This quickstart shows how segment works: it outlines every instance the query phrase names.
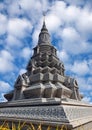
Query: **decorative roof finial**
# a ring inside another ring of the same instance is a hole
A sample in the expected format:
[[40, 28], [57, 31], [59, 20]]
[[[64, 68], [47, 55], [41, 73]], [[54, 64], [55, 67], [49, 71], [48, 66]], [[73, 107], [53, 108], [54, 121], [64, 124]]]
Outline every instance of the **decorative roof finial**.
[[45, 22], [45, 18], [46, 14], [47, 13], [43, 12], [43, 22], [42, 31], [43, 29], [47, 30]]
[[45, 22], [45, 18], [46, 14], [47, 13], [43, 12], [43, 24]]
[[50, 45], [51, 41], [50, 43], [50, 36], [48, 32], [48, 29], [46, 28], [45, 19], [45, 14], [47, 13], [43, 12], [43, 25], [41, 31], [39, 35], [38, 44], [42, 44], [41, 45], [43, 44], [48, 45], [46, 44]]

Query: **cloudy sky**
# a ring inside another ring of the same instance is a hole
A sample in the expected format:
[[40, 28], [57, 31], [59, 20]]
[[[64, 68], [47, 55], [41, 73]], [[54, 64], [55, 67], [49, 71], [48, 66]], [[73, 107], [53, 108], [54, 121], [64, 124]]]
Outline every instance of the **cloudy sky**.
[[92, 102], [92, 1], [90, 0], [0, 0], [0, 101], [4, 101], [3, 94], [13, 89], [13, 86], [16, 79], [19, 74], [21, 74], [26, 71], [25, 69], [28, 61], [33, 52], [32, 49], [37, 43], [38, 39], [38, 37], [42, 24], [43, 19], [42, 15], [45, 10], [46, 13], [46, 25], [48, 29], [51, 36], [51, 40], [53, 45], [58, 49], [58, 55], [60, 59], [64, 62], [66, 70], [66, 74], [77, 79], [81, 93], [84, 95], [84, 100], [88, 102]]

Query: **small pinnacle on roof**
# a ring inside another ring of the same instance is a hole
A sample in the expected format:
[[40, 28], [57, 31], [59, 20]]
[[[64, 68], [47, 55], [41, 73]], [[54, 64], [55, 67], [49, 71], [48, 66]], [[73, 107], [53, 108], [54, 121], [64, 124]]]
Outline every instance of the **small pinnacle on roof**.
[[39, 44], [43, 45], [41, 44], [48, 45], [46, 44], [50, 45], [51, 41], [50, 43], [50, 36], [48, 32], [48, 29], [46, 28], [45, 19], [45, 13], [43, 13], [43, 23], [40, 34], [39, 35], [38, 44]]
[[47, 30], [45, 22], [45, 18], [46, 14], [47, 13], [43, 12], [43, 25], [41, 30]]
[[45, 18], [46, 14], [47, 13], [43, 12], [43, 24], [45, 22]]

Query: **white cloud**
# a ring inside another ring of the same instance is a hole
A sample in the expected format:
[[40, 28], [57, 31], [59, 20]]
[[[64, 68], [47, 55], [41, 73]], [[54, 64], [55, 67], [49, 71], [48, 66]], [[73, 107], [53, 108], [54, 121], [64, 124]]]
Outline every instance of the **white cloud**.
[[63, 19], [64, 20], [65, 15], [66, 11], [66, 3], [63, 1], [55, 1], [51, 8], [50, 7], [52, 15], [53, 14], [57, 14], [55, 15], [61, 19], [61, 23]]
[[8, 82], [2, 81], [0, 79], [0, 102], [3, 102], [8, 101], [4, 98], [4, 94], [12, 90], [12, 88]]
[[69, 4], [76, 5], [83, 5], [87, 2], [84, 0], [63, 0]]
[[61, 61], [67, 62], [69, 60], [69, 56], [66, 52], [65, 50], [60, 50], [62, 51], [57, 51], [57, 54]]
[[76, 23], [77, 28], [80, 32], [80, 34], [81, 32], [83, 36], [87, 38], [87, 37], [90, 38], [88, 37], [92, 35], [92, 13], [90, 12], [86, 9], [85, 9], [83, 10], [82, 10], [79, 18], [77, 22]]
[[8, 34], [15, 36], [17, 38], [24, 38], [27, 34], [28, 36], [29, 31], [30, 33], [32, 29], [31, 21], [30, 23], [27, 19], [23, 19], [15, 18], [14, 19], [10, 19], [8, 25]]
[[[36, 2], [33, 0], [29, 1], [31, 0], [20, 0], [20, 2], [19, 3], [23, 10], [24, 9], [26, 11], [30, 11], [30, 13], [34, 13], [31, 11], [38, 11], [38, 12], [43, 10], [41, 9], [43, 8], [42, 5], [41, 1], [37, 0]], [[46, 4], [45, 3], [45, 5], [46, 5]], [[39, 10], [39, 9], [40, 9], [41, 10]]]
[[90, 84], [92, 84], [92, 77], [89, 77], [87, 82]]
[[13, 18], [8, 21], [7, 34], [8, 32], [6, 40], [7, 46], [8, 47], [16, 47], [14, 46], [18, 47], [22, 47], [23, 45], [23, 41], [20, 40], [23, 38], [28, 37], [31, 32], [33, 27], [31, 23], [31, 22], [28, 21], [30, 20], [17, 18]]
[[14, 71], [13, 70], [15, 67], [13, 63], [13, 56], [7, 51], [6, 50], [2, 50], [0, 53], [0, 71], [1, 73], [5, 73], [10, 71]]
[[20, 75], [26, 72], [28, 70], [24, 69], [21, 69], [19, 73]]
[[[67, 7], [65, 13], [66, 11], [65, 16], [64, 18], [66, 19], [64, 19], [67, 24], [72, 23], [73, 25], [74, 21], [76, 23], [81, 13], [81, 9], [78, 7], [70, 5], [70, 6]], [[75, 12], [76, 12], [76, 13], [75, 14]]]
[[6, 33], [7, 29], [7, 17], [5, 15], [1, 14], [0, 15], [0, 35], [2, 35]]
[[81, 100], [87, 103], [90, 103], [91, 101], [91, 97], [85, 97]]
[[77, 79], [79, 86], [80, 90], [83, 92], [85, 92], [85, 90], [88, 91], [92, 91], [92, 84], [89, 83], [87, 78], [83, 77], [79, 77], [78, 75]]
[[62, 16], [65, 16], [65, 12], [66, 4], [62, 1], [55, 1], [55, 3], [54, 1], [52, 5], [51, 8], [49, 4], [49, 11], [47, 11], [46, 20], [46, 24], [49, 31], [53, 33], [53, 32], [56, 33], [57, 33], [57, 32], [61, 25], [62, 26], [64, 23], [63, 19], [64, 17]]
[[85, 42], [84, 40], [79, 33], [80, 32], [78, 32], [72, 27], [68, 27], [66, 28], [65, 28], [61, 31], [58, 32], [58, 34], [61, 38], [63, 40], [62, 45], [62, 47], [65, 51], [66, 49], [66, 53], [67, 52], [74, 55], [77, 54], [79, 54], [91, 52], [92, 46], [89, 42]]
[[10, 17], [15, 17], [23, 14], [23, 11], [20, 7], [19, 2], [20, 1], [16, 0], [16, 3], [15, 0], [14, 0], [10, 2], [12, 3], [8, 5], [8, 10], [7, 10]]
[[[79, 35], [75, 29], [71, 27], [67, 27], [69, 28], [64, 28], [62, 32], [62, 35], [63, 41], [69, 42], [71, 45], [71, 41], [73, 44], [74, 42], [78, 42], [80, 40], [80, 36]], [[77, 46], [77, 45], [76, 44], [76, 46]]]
[[0, 53], [1, 53], [1, 57], [2, 57], [8, 60], [13, 60], [13, 58], [11, 54], [7, 51], [6, 50], [2, 50]]
[[89, 73], [89, 69], [88, 65], [86, 61], [81, 62], [77, 62], [75, 61], [71, 68], [71, 70], [72, 72], [77, 74], [78, 75], [85, 75]]
[[0, 96], [0, 102], [6, 102], [7, 101], [4, 97], [4, 93], [3, 92]]
[[[61, 25], [61, 21], [60, 21], [59, 17], [58, 17], [54, 14], [50, 14], [46, 16], [46, 23], [47, 27], [49, 30], [50, 31], [54, 32], [59, 29], [60, 25]], [[53, 22], [52, 23], [52, 21], [53, 21]]]
[[48, 0], [40, 0], [41, 5], [42, 7], [42, 11], [46, 11], [50, 9], [50, 4]]
[[92, 96], [92, 92], [90, 92], [91, 97]]
[[32, 1], [28, 0], [20, 0], [20, 4], [22, 8], [26, 10], [31, 10], [29, 9], [33, 8], [33, 7], [35, 4], [36, 6], [35, 1], [31, 0]]
[[32, 22], [33, 23], [37, 23], [38, 20], [39, 22], [39, 20], [42, 15], [43, 6], [41, 1], [37, 0], [36, 2], [32, 0], [31, 1], [29, 0], [20, 0], [19, 3], [19, 4], [23, 10], [25, 14], [29, 17], [30, 17], [30, 18]]
[[12, 89], [10, 85], [8, 85], [10, 84], [4, 81], [0, 81], [0, 93], [3, 92], [1, 93], [5, 93], [11, 90]]
[[8, 35], [6, 40], [8, 47], [12, 47], [16, 46], [17, 47], [21, 47], [22, 46], [22, 42], [19, 40], [21, 39], [19, 39], [14, 36], [10, 34], [11, 35]]
[[40, 33], [39, 29], [36, 28], [34, 31], [33, 35], [32, 36], [33, 43], [33, 47], [37, 45], [39, 33]]
[[2, 3], [0, 3], [0, 11], [4, 10], [4, 4]]
[[29, 59], [32, 54], [32, 50], [28, 47], [27, 47], [23, 48], [23, 49], [21, 53], [21, 57], [26, 58], [24, 59]]
[[[90, 70], [92, 70], [92, 54], [90, 58], [88, 61], [88, 65]], [[91, 76], [92, 75], [92, 71], [90, 71]]]

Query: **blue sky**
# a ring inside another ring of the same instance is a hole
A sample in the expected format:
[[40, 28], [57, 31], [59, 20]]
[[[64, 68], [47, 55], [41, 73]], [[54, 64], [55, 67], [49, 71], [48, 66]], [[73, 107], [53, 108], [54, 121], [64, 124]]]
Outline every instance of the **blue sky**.
[[42, 12], [45, 11], [46, 13], [46, 25], [48, 29], [51, 36], [51, 40], [53, 45], [58, 49], [58, 55], [60, 59], [64, 62], [66, 71], [66, 75], [69, 75], [77, 79], [81, 93], [84, 95], [84, 100], [92, 103], [92, 2], [89, 0], [0, 0], [0, 101], [4, 101], [3, 95], [9, 91], [13, 89], [13, 86], [16, 79], [18, 75], [23, 73], [27, 70], [25, 70], [27, 63], [33, 52], [32, 48], [37, 44], [38, 38], [39, 33], [42, 26], [43, 17], [42, 16]]

